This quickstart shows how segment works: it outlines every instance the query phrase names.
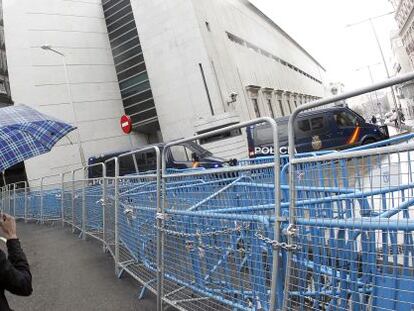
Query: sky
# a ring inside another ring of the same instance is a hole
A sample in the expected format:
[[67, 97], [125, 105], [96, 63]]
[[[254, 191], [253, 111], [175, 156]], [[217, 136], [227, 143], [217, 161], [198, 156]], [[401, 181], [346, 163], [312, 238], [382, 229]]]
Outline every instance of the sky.
[[[379, 49], [369, 23], [363, 23], [350, 27], [346, 26], [368, 18], [392, 12], [393, 8], [388, 0], [249, 0], [271, 18], [324, 66], [327, 71], [327, 82], [343, 82], [346, 90], [348, 90], [372, 83], [367, 66], [371, 66], [374, 82], [380, 81], [386, 78], [386, 74]], [[392, 73], [390, 35], [391, 31], [397, 29], [393, 14], [373, 20], [374, 24], [390, 70]]]

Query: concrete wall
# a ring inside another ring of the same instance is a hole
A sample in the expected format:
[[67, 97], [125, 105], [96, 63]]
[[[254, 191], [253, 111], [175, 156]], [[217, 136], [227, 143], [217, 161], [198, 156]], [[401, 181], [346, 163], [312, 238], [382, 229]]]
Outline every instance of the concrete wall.
[[[5, 34], [12, 97], [16, 104], [20, 103], [32, 106], [40, 111], [59, 118], [64, 121], [74, 124], [75, 120], [66, 83], [61, 56], [39, 48], [45, 43], [49, 44], [66, 55], [71, 92], [82, 143], [86, 157], [110, 151], [131, 148], [131, 138], [122, 133], [119, 124], [119, 117], [124, 114], [103, 15], [101, 1], [95, 0], [70, 1], [66, 0], [38, 0], [34, 1], [16, 0], [3, 2], [4, 12]], [[43, 175], [59, 173], [80, 166], [80, 159], [76, 135], [73, 133], [68, 136], [72, 144], [65, 138], [49, 153], [26, 162], [28, 178], [33, 179]], [[133, 137], [134, 144], [146, 143], [142, 137]]]
[[[226, 31], [233, 33], [275, 54], [319, 79], [324, 81], [324, 72], [311, 58], [255, 10], [245, 0], [131, 0], [156, 105], [164, 140], [169, 140], [192, 135], [202, 129], [213, 127], [218, 123], [224, 126], [228, 113], [235, 114], [240, 122], [256, 118], [246, 85], [256, 85], [262, 88], [281, 89], [297, 93], [318, 96], [324, 96], [324, 86], [291, 70], [262, 55], [236, 44], [228, 39]], [[246, 139], [243, 135], [226, 141], [228, 145], [226, 149], [234, 149], [235, 154], [247, 156]], [[260, 89], [258, 99], [262, 116], [271, 114], [267, 105], [267, 96]], [[202, 64], [212, 103], [212, 114], [198, 64]], [[276, 115], [280, 115], [276, 93], [271, 93], [272, 103]], [[238, 93], [237, 101], [228, 105], [230, 92]], [[215, 150], [220, 150], [223, 142], [208, 145]], [[289, 111], [287, 107], [288, 103], [284, 98], [285, 111]], [[228, 156], [228, 150], [221, 154]]]

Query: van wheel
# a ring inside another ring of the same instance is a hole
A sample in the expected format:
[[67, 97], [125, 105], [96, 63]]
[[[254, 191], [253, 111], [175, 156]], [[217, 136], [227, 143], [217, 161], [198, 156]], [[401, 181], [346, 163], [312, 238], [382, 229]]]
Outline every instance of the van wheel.
[[373, 143], [377, 142], [376, 141], [375, 139], [371, 138], [367, 138], [367, 139], [363, 141], [362, 145], [367, 145]]

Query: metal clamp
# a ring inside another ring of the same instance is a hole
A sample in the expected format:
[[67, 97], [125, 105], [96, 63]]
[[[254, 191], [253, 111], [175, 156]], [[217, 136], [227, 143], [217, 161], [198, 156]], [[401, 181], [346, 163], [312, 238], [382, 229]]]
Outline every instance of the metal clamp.
[[293, 224], [289, 224], [287, 228], [283, 230], [283, 232], [286, 236], [293, 237], [297, 235], [298, 231], [298, 230]]

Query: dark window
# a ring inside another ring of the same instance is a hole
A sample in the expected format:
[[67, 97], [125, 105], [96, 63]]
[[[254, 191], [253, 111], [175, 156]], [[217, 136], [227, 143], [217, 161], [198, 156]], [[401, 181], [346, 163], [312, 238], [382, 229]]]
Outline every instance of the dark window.
[[323, 128], [324, 126], [324, 118], [322, 117], [315, 117], [317, 118], [312, 118], [311, 120], [311, 124], [312, 130], [318, 130]]
[[218, 141], [230, 138], [239, 136], [242, 134], [240, 129], [236, 129], [231, 131], [222, 133], [204, 138], [200, 139], [200, 143], [201, 145]]
[[304, 119], [306, 120], [300, 120], [297, 122], [298, 126], [299, 129], [304, 132], [310, 131], [311, 129], [310, 123], [308, 119]]
[[130, 49], [139, 45], [140, 43], [138, 38], [134, 38], [122, 45], [112, 49], [113, 54], [115, 61], [115, 63], [118, 63], [122, 60], [118, 60], [117, 62], [117, 59], [123, 55], [120, 55], [120, 54]]
[[121, 63], [116, 64], [116, 68], [118, 74], [119, 73], [136, 65], [144, 61], [143, 55], [141, 54], [139, 54], [139, 55]]
[[103, 3], [103, 9], [106, 10], [108, 9], [117, 3], [120, 0], [110, 0]]
[[107, 27], [109, 33], [115, 30], [133, 20], [134, 20], [134, 17], [131, 10], [131, 13], [126, 15], [126, 16], [113, 23]]
[[122, 91], [121, 90], [121, 95], [125, 98], [136, 94], [142, 91], [150, 89], [150, 86], [149, 81], [147, 81], [140, 84], [127, 89], [128, 90]]
[[347, 112], [343, 111], [344, 112], [339, 112], [334, 114], [334, 118], [336, 123], [339, 128], [348, 127], [355, 127], [357, 123], [357, 117]]
[[133, 115], [132, 114], [133, 123], [138, 123], [136, 122], [144, 121], [151, 118], [156, 117], [157, 117], [157, 113], [156, 112], [155, 107], [151, 107], [153, 108], [146, 110], [148, 111], [141, 111]]
[[118, 80], [121, 81], [138, 74], [146, 70], [146, 67], [144, 62], [142, 62], [142, 63], [127, 70], [118, 75]]
[[267, 102], [270, 113], [272, 118], [275, 118], [274, 109], [273, 111], [272, 103], [271, 99], [268, 99]]
[[227, 33], [228, 38], [232, 41], [238, 44], [243, 45], [245, 44], [245, 41], [242, 39], [230, 33]]
[[130, 0], [124, 0], [114, 5], [114, 2], [112, 2], [111, 6], [106, 6], [106, 3], [104, 6], [104, 12], [105, 18], [107, 18], [111, 15], [123, 8], [130, 4]]
[[120, 84], [120, 89], [123, 90], [132, 86], [140, 83], [146, 80], [148, 80], [148, 76], [147, 72], [144, 72], [127, 80], [121, 83]]
[[111, 44], [112, 47], [116, 47], [124, 43], [133, 38], [137, 38], [138, 36], [138, 34], [136, 30], [131, 30], [133, 31], [130, 31], [118, 38], [112, 41]]
[[211, 32], [211, 28], [210, 27], [209, 22], [206, 21], [205, 24], [208, 31]]
[[131, 58], [136, 55], [141, 53], [142, 51], [140, 46], [139, 45], [132, 48], [128, 51], [127, 51], [120, 55], [116, 57], [114, 57], [115, 63], [120, 63], [130, 58]]
[[115, 22], [121, 19], [128, 14], [132, 14], [132, 11], [130, 5], [128, 5], [116, 13], [111, 16], [107, 18], [106, 19], [107, 24], [110, 24]]
[[131, 29], [136, 29], [135, 24], [132, 20], [131, 22], [130, 22], [123, 26], [113, 32], [109, 34], [109, 39], [112, 40], [113, 40], [118, 37], [129, 31], [133, 30]]
[[142, 92], [131, 97], [123, 101], [124, 105], [125, 106], [129, 106], [147, 99], [153, 97], [151, 89], [146, 91]]
[[261, 116], [258, 104], [258, 99], [256, 98], [252, 98], [253, 107], [254, 109], [255, 115], [258, 119]]
[[[273, 142], [273, 134], [272, 129], [269, 125], [265, 124], [267, 125], [261, 125], [254, 127], [253, 134], [252, 136], [254, 141], [254, 145], [259, 145], [272, 144]], [[279, 140], [287, 140], [288, 134], [288, 123], [287, 119], [282, 121], [276, 121], [277, 123], [277, 128]]]
[[285, 113], [284, 112], [282, 100], [278, 100], [279, 106], [280, 111], [282, 116], [285, 116]]
[[125, 108], [126, 113], [129, 115], [142, 111], [153, 108], [154, 106], [154, 102], [152, 98], [149, 98], [140, 103], [137, 103]]

